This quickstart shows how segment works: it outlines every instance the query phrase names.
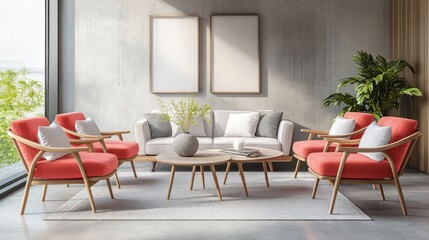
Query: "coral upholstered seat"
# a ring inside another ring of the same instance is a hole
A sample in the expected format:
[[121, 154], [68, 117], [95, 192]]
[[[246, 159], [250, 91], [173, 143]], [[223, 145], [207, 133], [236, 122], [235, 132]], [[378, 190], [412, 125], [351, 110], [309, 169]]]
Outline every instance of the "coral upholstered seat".
[[[338, 188], [340, 183], [366, 183], [379, 184], [382, 197], [384, 201], [384, 195], [381, 183], [395, 183], [400, 197], [401, 207], [405, 216], [407, 212], [399, 181], [399, 176], [401, 176], [416, 142], [421, 133], [417, 131], [418, 122], [416, 120], [394, 117], [382, 117], [378, 123], [381, 126], [390, 126], [392, 134], [389, 144], [381, 147], [368, 148], [348, 147], [340, 147], [339, 150], [344, 152], [332, 152], [312, 153], [308, 156], [307, 160], [309, 171], [317, 177], [313, 194], [313, 199], [315, 196], [319, 180], [324, 179], [329, 181], [335, 184], [330, 209], [330, 213], [332, 213]], [[379, 162], [359, 153], [360, 152], [383, 152], [386, 158]], [[348, 140], [337, 140], [337, 143], [346, 144]]]
[[[297, 158], [297, 164], [294, 177], [296, 178], [298, 173], [301, 161], [306, 161], [309, 154], [319, 152], [323, 152], [327, 141], [321, 140], [313, 140], [314, 136], [318, 134], [326, 135], [324, 137], [328, 137], [329, 131], [306, 130], [302, 130], [302, 131], [310, 134], [308, 140], [304, 141], [300, 141], [294, 142], [293, 147], [294, 157]], [[368, 113], [352, 112], [347, 112], [344, 116], [345, 119], [355, 119], [355, 127], [354, 132], [348, 135], [352, 139], [358, 139], [362, 137], [363, 131], [359, 131], [365, 128], [374, 121], [374, 116]], [[327, 150], [329, 152], [334, 152], [336, 148], [336, 144], [330, 144]]]
[[[119, 132], [113, 132], [109, 133], [105, 132], [102, 132], [102, 135], [106, 136], [110, 136], [117, 135], [120, 140], [102, 139], [98, 142], [92, 143], [92, 148], [94, 152], [104, 153], [103, 152], [115, 154], [117, 157], [120, 165], [126, 161], [131, 163], [132, 169], [136, 178], [137, 176], [133, 160], [135, 159], [139, 150], [138, 144], [136, 142], [122, 141], [122, 133], [127, 133], [130, 131], [121, 131]], [[84, 114], [80, 112], [70, 112], [72, 113], [57, 114], [56, 119], [57, 123], [63, 127], [70, 138], [76, 139], [89, 137], [80, 134], [76, 132], [75, 125], [76, 121], [81, 120], [85, 120]], [[120, 185], [117, 176], [116, 177], [118, 188]], [[103, 143], [105, 146], [104, 148]]]
[[[106, 180], [112, 199], [113, 195], [110, 185], [109, 177], [116, 173], [118, 162], [116, 155], [105, 153], [89, 153], [87, 147], [81, 147], [53, 148], [40, 145], [37, 139], [38, 128], [41, 126], [49, 126], [50, 124], [47, 118], [43, 117], [35, 117], [12, 121], [10, 125], [10, 129], [7, 134], [12, 137], [18, 152], [22, 158], [23, 163], [28, 174], [27, 182], [24, 193], [23, 202], [21, 208], [21, 214], [24, 213], [29, 190], [32, 185], [44, 185], [42, 197], [42, 201], [44, 201], [48, 184], [65, 184], [84, 183], [88, 191], [93, 212], [95, 212], [95, 207], [90, 187], [100, 180]], [[45, 152], [56, 152], [70, 153], [54, 161], [48, 161], [44, 159], [42, 154]], [[92, 140], [85, 140], [80, 143], [87, 143], [99, 140], [95, 138]]]

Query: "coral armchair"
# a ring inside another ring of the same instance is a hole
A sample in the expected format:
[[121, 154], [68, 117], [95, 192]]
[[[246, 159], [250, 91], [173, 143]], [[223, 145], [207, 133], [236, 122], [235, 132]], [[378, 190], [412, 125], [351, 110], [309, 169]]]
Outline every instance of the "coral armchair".
[[[308, 133], [309, 135], [308, 139], [304, 141], [300, 141], [294, 142], [293, 147], [294, 156], [297, 160], [297, 163], [294, 175], [294, 178], [296, 178], [300, 167], [301, 161], [306, 162], [309, 154], [317, 152], [331, 152], [335, 151], [337, 147], [335, 143], [326, 145], [326, 141], [323, 140], [323, 138], [341, 138], [350, 137], [350, 139], [357, 139], [361, 137], [367, 126], [371, 124], [374, 120], [374, 116], [368, 113], [352, 112], [347, 112], [344, 116], [344, 118], [349, 119], [355, 119], [355, 128], [353, 133], [343, 135], [329, 136], [329, 131], [320, 130], [302, 129], [301, 132]], [[317, 135], [320, 139], [314, 139]]]
[[[402, 174], [413, 149], [421, 133], [417, 129], [417, 121], [409, 119], [394, 117], [382, 117], [378, 123], [381, 126], [391, 126], [392, 134], [390, 143], [381, 147], [371, 148], [345, 147], [339, 146], [339, 152], [312, 153], [308, 157], [307, 162], [311, 173], [316, 176], [316, 181], [314, 186], [312, 198], [315, 197], [319, 180], [326, 180], [334, 186], [329, 213], [332, 214], [338, 189], [340, 184], [379, 184], [382, 198], [384, 201], [384, 192], [381, 184], [395, 184], [398, 193], [403, 214], [407, 216], [407, 210], [399, 180], [399, 178]], [[384, 160], [379, 162], [359, 153], [360, 152], [381, 152], [386, 156]], [[335, 140], [340, 144], [355, 144], [360, 140]]]
[[[111, 198], [113, 199], [113, 195], [109, 179], [116, 172], [118, 165], [117, 157], [113, 154], [97, 153], [87, 153], [88, 147], [69, 147], [65, 148], [51, 147], [44, 146], [38, 143], [37, 134], [39, 126], [49, 126], [49, 122], [47, 118], [43, 117], [35, 117], [33, 118], [21, 119], [12, 122], [8, 131], [8, 135], [12, 137], [13, 141], [23, 163], [28, 175], [21, 207], [20, 213], [24, 214], [25, 209], [29, 192], [32, 185], [43, 185], [42, 201], [44, 201], [46, 196], [47, 186], [51, 184], [84, 184], [87, 190], [92, 210], [95, 214], [96, 210], [92, 194], [91, 186], [101, 180], [106, 180]], [[70, 153], [54, 161], [48, 161], [42, 156], [46, 152], [53, 152]], [[98, 141], [98, 139], [93, 139], [89, 140], [75, 140], [74, 143], [84, 144], [88, 144], [94, 141]]]
[[[75, 124], [77, 120], [85, 120], [84, 114], [80, 112], [72, 112], [70, 113], [58, 114], [55, 119], [64, 130], [70, 139], [82, 139], [99, 138], [99, 141], [93, 143], [90, 150], [96, 152], [112, 153], [116, 155], [118, 159], [120, 165], [126, 162], [130, 162], [135, 178], [137, 178], [136, 170], [135, 169], [134, 160], [137, 156], [138, 150], [138, 144], [134, 142], [124, 141], [123, 140], [122, 134], [130, 133], [128, 131], [104, 132], [101, 132], [102, 136], [89, 135], [81, 134], [76, 132], [75, 128]], [[118, 140], [105, 139], [115, 135], [120, 139]], [[119, 180], [116, 174], [115, 175], [118, 188], [120, 188]]]

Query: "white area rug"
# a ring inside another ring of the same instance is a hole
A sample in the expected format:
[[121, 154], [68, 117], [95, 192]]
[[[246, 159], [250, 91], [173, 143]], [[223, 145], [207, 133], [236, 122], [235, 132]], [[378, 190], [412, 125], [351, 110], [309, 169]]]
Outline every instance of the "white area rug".
[[185, 221], [189, 220], [254, 221], [295, 221], [302, 220], [306, 221], [331, 220], [373, 220], [342, 194], [338, 194], [333, 216], [328, 213], [328, 209], [332, 190], [331, 186], [321, 181], [316, 199], [311, 199], [314, 178], [308, 173], [300, 173], [299, 179], [293, 179], [291, 172], [277, 172], [269, 173], [270, 188], [266, 187], [263, 172], [245, 172], [249, 194], [249, 198], [245, 196], [241, 181], [237, 172], [231, 172], [227, 184], [222, 186], [224, 172], [218, 172], [218, 176], [224, 201], [218, 200], [211, 172], [205, 172], [206, 189], [202, 190], [200, 173], [196, 174], [193, 192], [189, 190], [191, 172], [176, 172], [170, 201], [166, 199], [170, 173], [166, 172], [139, 172], [137, 180], [129, 173], [119, 173], [122, 187], [119, 191], [114, 184], [113, 187], [115, 199], [111, 199], [104, 181], [99, 183], [92, 187], [97, 209], [97, 214], [92, 213], [85, 189], [81, 191], [45, 219], [49, 221], [61, 220], [116, 221], [167, 221], [176, 220]]

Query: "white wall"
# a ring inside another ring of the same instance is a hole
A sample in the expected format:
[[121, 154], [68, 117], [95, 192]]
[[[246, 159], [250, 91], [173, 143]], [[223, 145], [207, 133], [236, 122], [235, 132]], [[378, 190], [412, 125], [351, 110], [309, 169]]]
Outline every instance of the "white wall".
[[[302, 127], [323, 129], [328, 128], [338, 110], [332, 108], [326, 109], [321, 107], [322, 100], [336, 89], [337, 82], [341, 78], [354, 75], [356, 67], [352, 61], [352, 54], [357, 50], [363, 50], [390, 57], [390, 0], [242, 0], [214, 0], [210, 1], [190, 0], [121, 0], [78, 0], [60, 2], [60, 112], [81, 111], [95, 119], [103, 129], [132, 129], [135, 121], [141, 118], [144, 113], [159, 106], [156, 98], [160, 97], [167, 102], [172, 98], [179, 98], [185, 95], [157, 95], [149, 93], [149, 15], [200, 15], [200, 93], [195, 96], [202, 102], [206, 101], [212, 105], [214, 109], [273, 109], [284, 112], [284, 117], [296, 123], [295, 139], [302, 139], [306, 137], [297, 131]], [[216, 13], [258, 13], [260, 18], [262, 94], [211, 94], [209, 87], [209, 23], [210, 15]], [[127, 139], [133, 139], [132, 133]]]

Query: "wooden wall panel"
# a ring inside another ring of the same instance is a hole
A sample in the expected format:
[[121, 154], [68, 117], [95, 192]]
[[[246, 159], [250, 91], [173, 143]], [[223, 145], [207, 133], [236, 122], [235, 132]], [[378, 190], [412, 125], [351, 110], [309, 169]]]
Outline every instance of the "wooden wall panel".
[[415, 69], [416, 73], [407, 70], [404, 75], [410, 83], [419, 87], [423, 92], [424, 97], [415, 98], [411, 101], [403, 101], [398, 114], [402, 116], [414, 118], [419, 120], [419, 127], [423, 133], [417, 145], [415, 152], [409, 162], [410, 166], [414, 167], [422, 171], [429, 172], [429, 128], [428, 124], [429, 114], [429, 106], [428, 101], [429, 97], [429, 86], [428, 79], [429, 63], [428, 59], [429, 53], [428, 25], [429, 5], [427, 0], [391, 0], [391, 14], [392, 58], [402, 58], [408, 61]]

